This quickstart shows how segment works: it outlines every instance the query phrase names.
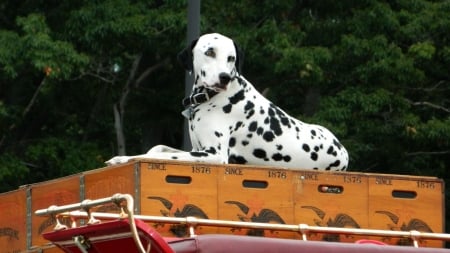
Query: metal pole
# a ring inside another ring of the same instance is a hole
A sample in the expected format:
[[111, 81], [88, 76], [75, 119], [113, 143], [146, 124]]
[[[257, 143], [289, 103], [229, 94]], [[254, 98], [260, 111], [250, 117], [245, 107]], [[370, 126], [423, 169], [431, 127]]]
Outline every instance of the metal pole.
[[[188, 17], [187, 32], [187, 46], [195, 39], [199, 37], [200, 31], [200, 0], [188, 0], [188, 12], [187, 19]], [[190, 141], [189, 134], [188, 124], [187, 119], [184, 120], [183, 141], [183, 150], [192, 150], [192, 145]], [[194, 81], [194, 77], [187, 72], [185, 74], [185, 95], [189, 96], [192, 90], [192, 85]]]

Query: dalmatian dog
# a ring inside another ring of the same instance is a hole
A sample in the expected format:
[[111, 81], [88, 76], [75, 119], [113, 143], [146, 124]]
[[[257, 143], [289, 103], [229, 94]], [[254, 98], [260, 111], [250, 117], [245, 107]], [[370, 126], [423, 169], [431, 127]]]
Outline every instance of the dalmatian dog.
[[191, 95], [183, 100], [186, 110], [182, 113], [189, 119], [189, 131], [193, 149], [189, 152], [162, 145], [155, 146], [145, 154], [134, 156], [116, 156], [105, 163], [110, 165], [127, 162], [131, 159], [142, 158], [167, 159], [197, 162], [220, 163], [225, 164], [232, 163], [282, 167], [292, 169], [335, 170], [346, 170], [349, 160], [347, 151], [334, 135], [327, 129], [322, 126], [304, 123], [290, 116], [263, 96], [239, 73], [242, 62], [242, 53], [231, 39], [220, 34], [215, 33], [203, 35], [188, 47], [178, 54], [178, 58], [188, 72], [194, 74], [195, 80]]

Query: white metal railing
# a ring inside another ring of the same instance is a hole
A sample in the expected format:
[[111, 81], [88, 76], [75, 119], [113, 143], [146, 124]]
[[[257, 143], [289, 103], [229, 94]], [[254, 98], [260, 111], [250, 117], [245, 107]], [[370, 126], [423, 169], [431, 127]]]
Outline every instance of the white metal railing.
[[[61, 206], [51, 206], [46, 209], [37, 210], [35, 214], [41, 216], [54, 216], [56, 220], [55, 230], [66, 229], [68, 228], [61, 224], [57, 218], [69, 217], [74, 220], [84, 218], [89, 218], [88, 224], [94, 224], [100, 222], [97, 218], [104, 219], [115, 219], [127, 217], [130, 219], [130, 226], [134, 226], [134, 231], [136, 228], [133, 218], [148, 222], [174, 224], [182, 224], [187, 226], [190, 237], [195, 237], [195, 227], [201, 225], [201, 226], [220, 227], [258, 229], [262, 229], [278, 231], [288, 231], [300, 233], [303, 240], [307, 240], [308, 234], [313, 233], [339, 234], [352, 235], [378, 236], [402, 238], [408, 238], [412, 240], [414, 247], [419, 247], [419, 240], [424, 239], [450, 241], [450, 234], [438, 233], [420, 232], [415, 230], [409, 231], [397, 231], [373, 229], [349, 228], [327, 227], [312, 226], [305, 224], [290, 225], [286, 224], [261, 223], [253, 222], [229, 221], [224, 220], [204, 219], [193, 217], [166, 217], [160, 216], [138, 215], [133, 215], [133, 198], [127, 194], [116, 194], [111, 197], [94, 200], [86, 200], [80, 203], [72, 204]], [[90, 212], [90, 208], [100, 205], [106, 204], [111, 202], [116, 203], [122, 210], [120, 214], [96, 212]], [[72, 227], [76, 227], [76, 222], [72, 222]], [[140, 239], [136, 239], [140, 243]]]
[[[37, 210], [34, 214], [41, 216], [49, 215], [54, 217], [56, 221], [56, 225], [54, 230], [62, 230], [67, 229], [67, 226], [61, 224], [58, 218], [66, 216], [64, 212], [70, 212], [74, 210], [85, 210], [84, 217], [89, 218], [87, 225], [97, 224], [101, 222], [100, 220], [96, 219], [90, 209], [97, 206], [110, 203], [114, 203], [123, 211], [119, 214], [116, 214], [116, 218], [128, 218], [133, 239], [140, 253], [146, 253], [150, 252], [151, 244], [147, 244], [147, 249], [144, 249], [138, 234], [135, 222], [134, 211], [134, 200], [132, 196], [128, 194], [115, 194], [111, 197], [94, 200], [85, 200], [79, 203], [60, 206], [51, 206], [46, 209]], [[87, 249], [79, 242], [78, 237], [74, 237], [74, 242], [82, 253], [88, 253]], [[72, 228], [76, 228], [76, 223], [74, 219], [72, 223]]]

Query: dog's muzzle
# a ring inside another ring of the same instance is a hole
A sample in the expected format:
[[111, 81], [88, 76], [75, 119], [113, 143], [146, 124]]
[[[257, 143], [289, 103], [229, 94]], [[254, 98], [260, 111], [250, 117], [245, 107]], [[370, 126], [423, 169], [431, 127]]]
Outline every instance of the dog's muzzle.
[[215, 87], [224, 90], [226, 89], [226, 86], [235, 78], [232, 78], [230, 74], [223, 72], [219, 74], [219, 83], [217, 83], [213, 86]]

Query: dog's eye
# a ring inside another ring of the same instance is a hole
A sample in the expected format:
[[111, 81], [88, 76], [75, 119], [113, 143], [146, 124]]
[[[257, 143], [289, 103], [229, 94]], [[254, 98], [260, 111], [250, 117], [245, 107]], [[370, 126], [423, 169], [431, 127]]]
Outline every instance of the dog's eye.
[[209, 49], [205, 52], [206, 57], [207, 56], [215, 58], [213, 57], [215, 57], [215, 53], [213, 49], [211, 48]]
[[228, 58], [228, 62], [235, 62], [236, 58], [235, 56], [229, 56]]

